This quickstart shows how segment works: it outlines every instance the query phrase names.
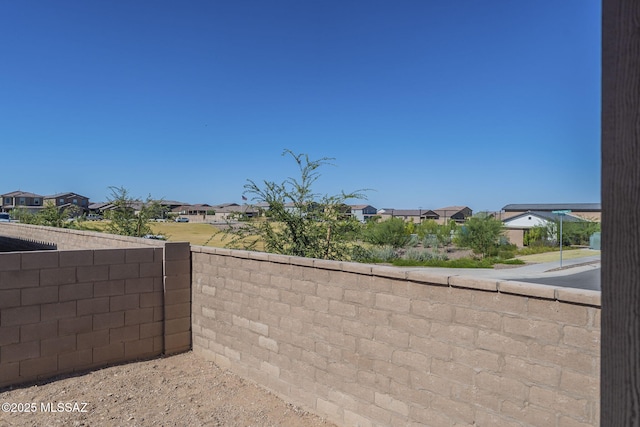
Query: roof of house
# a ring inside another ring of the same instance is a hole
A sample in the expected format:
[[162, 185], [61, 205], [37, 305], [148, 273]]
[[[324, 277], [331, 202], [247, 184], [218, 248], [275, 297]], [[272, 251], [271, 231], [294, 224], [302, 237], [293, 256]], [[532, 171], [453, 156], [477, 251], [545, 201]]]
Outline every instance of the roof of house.
[[446, 217], [450, 217], [466, 209], [471, 209], [466, 206], [447, 206], [449, 207], [438, 208], [440, 209], [435, 209], [434, 212], [438, 214], [440, 216]]
[[1, 197], [29, 197], [33, 198], [34, 197], [38, 197], [42, 198], [44, 196], [36, 194], [27, 192], [23, 192], [23, 191], [18, 190], [12, 192], [1, 195], [0, 196]]
[[370, 205], [366, 205], [362, 204], [363, 205], [350, 205], [351, 208], [355, 210], [360, 210], [365, 209], [369, 207], [376, 209], [374, 207]]
[[601, 211], [601, 203], [552, 203], [550, 204], [509, 204], [503, 207], [502, 210], [507, 212], [512, 211], [542, 211], [565, 210], [569, 210], [579, 212], [594, 212]]
[[[503, 223], [507, 223], [526, 216], [536, 216], [547, 221], [554, 221], [559, 220], [560, 216], [547, 211], [528, 211], [523, 213], [503, 220]], [[586, 220], [582, 218], [568, 214], [563, 216], [563, 222], [586, 222]]]
[[51, 195], [44, 196], [44, 199], [54, 199], [69, 196], [75, 196], [87, 199], [89, 199], [88, 197], [80, 195], [76, 193], [70, 192], [61, 192], [63, 193], [59, 193]]
[[226, 206], [217, 210], [217, 212], [222, 213], [244, 213], [255, 212], [256, 210], [255, 206], [245, 204], [243, 205], [231, 204], [233, 205]]
[[439, 216], [435, 211], [427, 209], [397, 209], [387, 208], [378, 210], [378, 213], [381, 214], [395, 216], [413, 216], [417, 217], [434, 216]]
[[101, 209], [111, 205], [111, 203], [107, 202], [97, 202], [89, 204], [88, 208], [92, 210]]
[[217, 211], [224, 209], [230, 206], [241, 206], [237, 203], [232, 202], [230, 203], [225, 203], [214, 205], [211, 206], [211, 208]]

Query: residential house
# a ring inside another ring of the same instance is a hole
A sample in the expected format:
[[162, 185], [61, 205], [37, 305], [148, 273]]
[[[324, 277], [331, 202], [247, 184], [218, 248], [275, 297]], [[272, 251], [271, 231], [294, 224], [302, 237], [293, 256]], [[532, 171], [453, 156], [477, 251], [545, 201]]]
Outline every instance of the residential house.
[[67, 192], [65, 193], [60, 193], [44, 197], [44, 204], [52, 203], [60, 209], [65, 209], [70, 207], [75, 206], [80, 209], [80, 214], [89, 212], [89, 198], [75, 193]]
[[44, 202], [44, 196], [19, 190], [0, 195], [2, 202], [1, 208], [3, 212], [8, 212], [17, 207], [24, 208], [33, 213], [35, 213], [42, 209]]
[[401, 209], [385, 208], [377, 211], [377, 214], [384, 220], [391, 218], [400, 218], [406, 221], [412, 221], [410, 222], [420, 223], [427, 220], [439, 220], [439, 215], [435, 211], [427, 209]]
[[226, 203], [224, 204], [216, 205], [212, 207], [215, 213], [213, 215], [213, 221], [220, 222], [225, 222], [232, 218], [233, 216], [242, 215], [247, 218], [257, 217], [262, 209], [256, 206], [246, 204], [240, 205], [236, 203]]
[[351, 215], [359, 221], [363, 223], [372, 218], [377, 214], [377, 210], [375, 207], [368, 205], [351, 205]]
[[[559, 220], [559, 216], [547, 211], [528, 211], [506, 219], [502, 221], [505, 227], [505, 235], [511, 243], [519, 247], [524, 247], [525, 234], [532, 228], [539, 227], [547, 227]], [[583, 218], [569, 214], [567, 214], [562, 217], [563, 222], [585, 222]]]
[[214, 211], [214, 207], [208, 204], [186, 204], [175, 207], [171, 209], [172, 212], [184, 216], [205, 216], [212, 213]]
[[502, 210], [500, 219], [504, 220], [530, 211], [535, 212], [549, 212], [561, 210], [571, 210], [571, 215], [580, 217], [587, 220], [600, 222], [601, 218], [601, 203], [552, 203], [550, 204], [509, 204], [503, 207]]
[[452, 220], [457, 223], [461, 224], [465, 222], [467, 218], [471, 217], [473, 214], [472, 210], [468, 207], [464, 206], [449, 206], [444, 208], [435, 209], [434, 211], [438, 216], [437, 222], [441, 224], [445, 224]]

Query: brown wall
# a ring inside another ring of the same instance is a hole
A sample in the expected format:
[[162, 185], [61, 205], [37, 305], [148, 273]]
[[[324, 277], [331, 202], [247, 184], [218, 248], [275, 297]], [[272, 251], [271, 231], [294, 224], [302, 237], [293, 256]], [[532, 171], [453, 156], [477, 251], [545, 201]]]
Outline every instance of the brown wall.
[[[7, 386], [126, 361], [189, 350], [191, 346], [191, 297], [190, 248], [188, 243], [151, 242], [151, 247], [142, 239], [121, 238], [117, 236], [88, 234], [45, 227], [0, 227], [0, 234], [10, 230], [22, 231], [22, 238], [35, 234], [42, 240], [69, 247], [74, 240], [85, 246], [107, 246], [111, 238], [114, 249], [91, 249], [1, 253], [0, 258], [0, 388]], [[123, 249], [116, 246], [132, 246]]]
[[520, 248], [524, 247], [524, 235], [525, 229], [515, 229], [507, 228], [504, 232], [504, 236], [508, 239], [509, 243], [513, 244]]
[[193, 281], [193, 344], [194, 352], [255, 381], [285, 398], [341, 425], [421, 425], [440, 426], [463, 425], [496, 426], [534, 425], [587, 426], [599, 423], [600, 293], [513, 282], [435, 275], [425, 271], [306, 259], [258, 253], [199, 247], [192, 247]]

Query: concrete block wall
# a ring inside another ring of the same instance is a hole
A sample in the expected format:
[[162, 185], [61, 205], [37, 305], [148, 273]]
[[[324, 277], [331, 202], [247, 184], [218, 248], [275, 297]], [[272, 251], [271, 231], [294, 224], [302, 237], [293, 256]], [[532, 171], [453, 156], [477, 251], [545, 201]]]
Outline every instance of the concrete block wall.
[[179, 242], [173, 243], [167, 242], [164, 246], [164, 257], [163, 261], [164, 273], [164, 354], [171, 354], [191, 350], [191, 257], [190, 244], [186, 242]]
[[16, 223], [0, 223], [0, 236], [34, 242], [45, 242], [56, 245], [58, 250], [91, 249], [134, 248], [149, 246], [154, 247], [163, 247], [165, 242], [156, 240], [114, 235], [110, 234], [88, 231], [50, 227]]
[[190, 252], [188, 243], [164, 243], [159, 247], [140, 247], [136, 248], [0, 253], [0, 388], [50, 377], [163, 354], [171, 354], [190, 349], [191, 343], [190, 276]]
[[591, 426], [599, 424], [600, 292], [455, 276], [450, 277], [417, 270], [297, 258], [269, 254], [192, 246], [193, 315], [193, 352], [259, 383], [287, 400], [324, 416], [341, 426], [458, 426]]
[[20, 252], [0, 254], [0, 387], [22, 383], [58, 375], [161, 354], [163, 350], [163, 248], [134, 248], [128, 249]]

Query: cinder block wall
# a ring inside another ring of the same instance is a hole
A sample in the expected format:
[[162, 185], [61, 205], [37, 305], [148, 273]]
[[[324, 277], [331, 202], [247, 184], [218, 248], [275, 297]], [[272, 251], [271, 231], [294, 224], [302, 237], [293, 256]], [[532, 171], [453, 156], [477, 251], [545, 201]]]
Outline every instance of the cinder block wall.
[[458, 425], [499, 426], [591, 426], [599, 424], [600, 293], [514, 282], [482, 280], [459, 276], [445, 277], [421, 271], [199, 247], [192, 247], [193, 283], [193, 346], [194, 352], [259, 383], [293, 403], [306, 407], [338, 424], [347, 426], [410, 425], [449, 426]]
[[159, 247], [164, 246], [164, 242], [156, 240], [114, 235], [110, 234], [88, 231], [58, 228], [16, 223], [0, 223], [0, 236], [12, 238], [22, 239], [27, 241], [51, 243], [56, 245], [58, 250], [126, 248], [137, 248], [146, 246]]
[[18, 252], [0, 254], [0, 387], [31, 381], [56, 375], [161, 354], [163, 350], [163, 293], [162, 248], [140, 248], [134, 249]]
[[2, 226], [0, 235], [15, 229], [14, 238], [28, 239], [31, 232], [42, 240], [68, 247], [113, 247], [117, 249], [93, 249], [0, 253], [0, 388], [62, 374], [143, 358], [189, 350], [191, 346], [191, 272], [189, 243], [161, 242], [115, 236], [31, 226], [8, 228]]

